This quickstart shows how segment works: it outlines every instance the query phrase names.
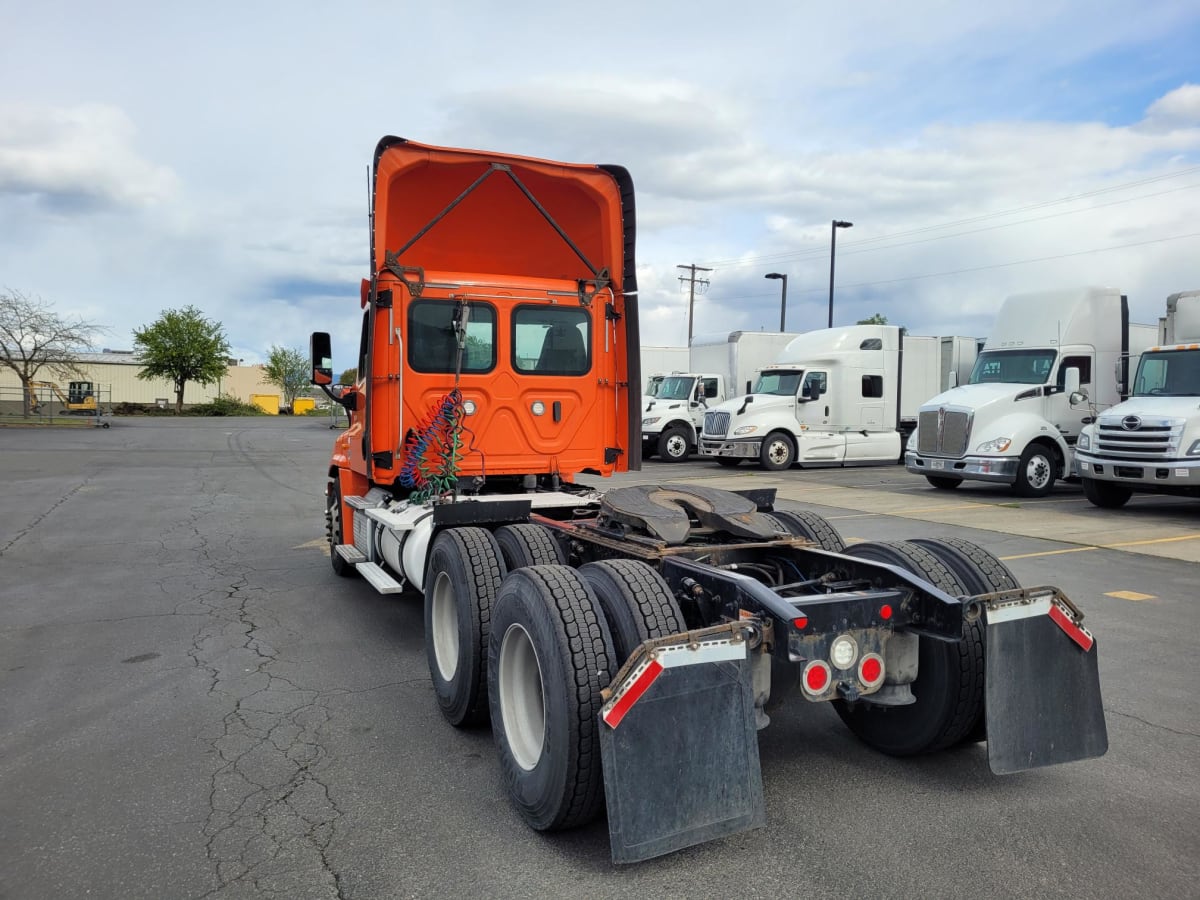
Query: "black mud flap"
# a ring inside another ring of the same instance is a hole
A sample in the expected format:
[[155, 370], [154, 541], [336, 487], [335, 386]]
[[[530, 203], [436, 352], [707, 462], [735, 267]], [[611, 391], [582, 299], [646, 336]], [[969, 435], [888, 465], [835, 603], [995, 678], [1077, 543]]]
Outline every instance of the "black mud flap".
[[643, 644], [613, 681], [600, 715], [601, 748], [612, 856], [614, 863], [637, 862], [766, 824], [755, 718], [751, 660], [745, 640], [726, 631], [725, 637], [664, 646], [662, 640]]
[[986, 693], [987, 745], [991, 770], [999, 775], [1057, 764], [1102, 756], [1107, 751], [1108, 743], [1098, 675], [1097, 644], [1091, 633], [1080, 624], [1082, 613], [1055, 588], [1046, 587], [1002, 592], [981, 598], [986, 613]]

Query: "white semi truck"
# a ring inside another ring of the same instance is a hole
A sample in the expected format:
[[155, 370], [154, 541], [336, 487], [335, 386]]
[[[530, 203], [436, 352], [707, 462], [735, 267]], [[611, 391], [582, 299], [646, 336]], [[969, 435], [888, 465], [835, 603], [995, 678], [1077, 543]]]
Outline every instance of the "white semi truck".
[[892, 464], [900, 461], [907, 432], [915, 427], [917, 409], [927, 398], [969, 373], [977, 347], [976, 339], [905, 336], [897, 326], [857, 325], [809, 332], [791, 341], [775, 363], [763, 368], [751, 392], [705, 412], [699, 452], [729, 467], [751, 458], [768, 470], [784, 470], [795, 463], [811, 467]]
[[1200, 497], [1200, 291], [1173, 294], [1167, 298], [1165, 318], [1161, 319], [1158, 344], [1143, 351], [1136, 369], [1131, 397], [1104, 412], [1082, 430], [1076, 448], [1076, 465], [1087, 499], [1098, 507], [1115, 508], [1125, 505], [1135, 491]]
[[936, 488], [952, 490], [968, 479], [1010, 484], [1019, 495], [1034, 497], [1048, 495], [1056, 480], [1071, 475], [1073, 448], [1090, 413], [1070, 400], [1072, 393], [1083, 391], [1094, 409], [1106, 409], [1124, 398], [1124, 387], [1111, 375], [1118, 365], [1129, 366], [1130, 354], [1154, 341], [1155, 327], [1129, 323], [1127, 298], [1116, 288], [1093, 288], [1015, 294], [1005, 300], [968, 382], [934, 397], [921, 407], [918, 427], [904, 454], [907, 471], [922, 475]]
[[656, 456], [667, 462], [685, 462], [696, 447], [705, 412], [743, 390], [748, 391], [757, 371], [770, 362], [798, 335], [790, 333], [735, 331], [735, 332], [696, 336], [692, 341], [687, 371], [676, 371], [659, 379], [651, 395], [648, 388], [642, 421], [643, 457]]

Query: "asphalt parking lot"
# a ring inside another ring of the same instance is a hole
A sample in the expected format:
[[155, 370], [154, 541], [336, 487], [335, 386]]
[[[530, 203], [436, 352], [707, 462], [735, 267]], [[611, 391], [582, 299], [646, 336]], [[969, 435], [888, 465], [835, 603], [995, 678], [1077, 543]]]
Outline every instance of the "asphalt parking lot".
[[951, 535], [975, 541], [1002, 557], [1025, 585], [1055, 583], [1081, 606], [1098, 641], [1110, 750], [1102, 759], [1004, 777], [991, 775], [982, 745], [909, 761], [884, 758], [856, 741], [827, 707], [789, 702], [760, 735], [767, 827], [628, 868], [611, 866], [605, 824], [549, 837], [528, 831], [508, 804], [487, 730], [456, 731], [443, 723], [429, 685], [419, 600], [376, 595], [363, 581], [337, 578], [328, 566], [321, 498], [332, 433], [320, 419], [117, 419], [110, 430], [0, 428], [0, 898], [482, 897], [1064, 897], [1195, 896], [1200, 875], [1200, 709], [1193, 668], [1200, 653], [1200, 506], [1184, 499], [1140, 497], [1118, 512], [1090, 508], [1077, 486], [1063, 485], [1043, 500], [1019, 500], [992, 485], [937, 492], [899, 467], [778, 472], [653, 463], [628, 481], [698, 480], [714, 486], [776, 486], [785, 502], [825, 514], [849, 541]]

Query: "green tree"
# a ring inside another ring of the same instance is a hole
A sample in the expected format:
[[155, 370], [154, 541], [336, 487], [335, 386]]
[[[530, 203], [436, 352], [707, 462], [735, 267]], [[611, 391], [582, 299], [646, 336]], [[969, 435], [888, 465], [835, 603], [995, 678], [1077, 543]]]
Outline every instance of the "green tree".
[[78, 365], [77, 351], [93, 347], [95, 336], [104, 331], [104, 327], [77, 317], [66, 317], [56, 313], [49, 302], [11, 289], [0, 289], [0, 364], [12, 370], [21, 381], [24, 417], [28, 417], [32, 407], [37, 405], [34, 383], [40, 370], [44, 368], [57, 377], [63, 379], [83, 377]]
[[284, 405], [290, 409], [299, 393], [307, 388], [310, 382], [311, 374], [307, 355], [300, 350], [272, 345], [267, 361], [263, 368], [265, 381], [280, 388], [283, 394]]
[[[855, 324], [878, 325], [885, 325], [889, 324], [888, 319], [884, 314], [876, 313], [868, 318], [860, 320]], [[900, 332], [903, 336], [907, 334], [907, 328], [901, 325]]]
[[185, 386], [189, 381], [204, 385], [218, 382], [228, 369], [230, 349], [221, 324], [208, 319], [192, 305], [179, 310], [165, 310], [153, 324], [133, 331], [134, 345], [143, 367], [137, 374], [139, 379], [167, 378], [173, 381], [176, 394], [175, 414], [181, 413]]
[[357, 368], [350, 368], [342, 372], [338, 380], [338, 384], [346, 386], [354, 385], [357, 381], [358, 376], [358, 372]]

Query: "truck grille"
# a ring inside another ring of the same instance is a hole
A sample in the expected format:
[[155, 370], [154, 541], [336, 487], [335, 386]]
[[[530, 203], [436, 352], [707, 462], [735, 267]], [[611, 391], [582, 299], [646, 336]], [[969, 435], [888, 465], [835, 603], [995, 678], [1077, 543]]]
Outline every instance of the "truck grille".
[[1102, 417], [1099, 421], [1097, 454], [1111, 459], [1137, 461], [1158, 461], [1178, 458], [1184, 423], [1183, 419], [1142, 419], [1136, 416], [1127, 416], [1118, 419]]
[[729, 412], [707, 412], [704, 417], [703, 432], [704, 434], [722, 437], [726, 435], [731, 416]]
[[959, 457], [965, 454], [969, 440], [971, 424], [971, 414], [967, 412], [943, 408], [920, 411], [918, 423], [918, 451], [921, 455]]

